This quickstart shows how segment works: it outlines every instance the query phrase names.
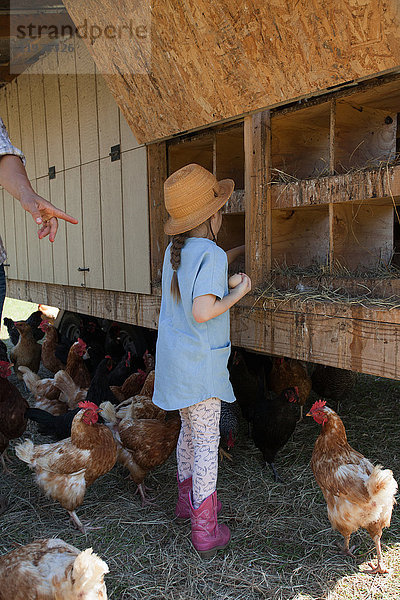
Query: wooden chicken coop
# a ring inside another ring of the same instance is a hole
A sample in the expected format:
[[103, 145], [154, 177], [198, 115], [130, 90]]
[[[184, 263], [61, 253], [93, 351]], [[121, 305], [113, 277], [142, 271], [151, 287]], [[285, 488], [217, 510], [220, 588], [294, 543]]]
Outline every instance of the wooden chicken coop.
[[158, 320], [162, 258], [168, 241], [164, 233], [163, 181], [171, 172], [192, 161], [214, 172], [218, 178], [232, 177], [237, 187], [226, 207], [220, 243], [224, 248], [246, 244], [245, 264], [234, 265], [252, 276], [253, 292], [232, 309], [232, 344], [256, 351], [287, 356], [400, 380], [400, 216], [400, 10], [397, 2], [343, 0], [321, 4], [307, 2], [280, 4], [258, 0], [246, 3], [197, 1], [196, 6], [158, 1], [135, 9], [122, 2], [64, 0], [73, 24], [94, 23], [102, 30], [125, 25], [128, 18], [140, 19], [150, 42], [138, 51], [140, 39], [72, 36], [30, 58], [22, 72], [0, 89], [0, 111], [15, 145], [25, 150], [29, 175], [37, 192], [80, 219], [79, 227], [61, 225], [54, 247], [38, 241], [31, 218], [1, 189], [0, 226], [8, 251], [8, 295], [52, 305], [62, 309], [156, 329]]

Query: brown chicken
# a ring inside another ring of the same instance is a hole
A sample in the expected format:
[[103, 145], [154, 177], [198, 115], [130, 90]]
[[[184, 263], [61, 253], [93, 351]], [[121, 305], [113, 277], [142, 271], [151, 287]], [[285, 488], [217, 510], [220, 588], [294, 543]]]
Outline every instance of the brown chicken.
[[42, 321], [38, 328], [45, 332], [45, 337], [42, 346], [41, 360], [44, 367], [53, 373], [56, 373], [60, 370], [65, 369], [65, 365], [61, 361], [55, 354], [58, 342], [58, 334], [57, 330], [53, 325], [46, 321]]
[[61, 393], [59, 388], [55, 386], [53, 378], [40, 379], [38, 375], [32, 372], [28, 367], [20, 366], [18, 370], [22, 373], [23, 381], [28, 389], [34, 397], [35, 405], [37, 407], [50, 412], [53, 414], [63, 414], [66, 410], [65, 402], [59, 400], [59, 398]]
[[147, 373], [139, 368], [138, 372], [132, 373], [125, 381], [122, 386], [109, 386], [116, 399], [120, 402], [122, 402], [134, 396], [139, 393], [143, 386], [145, 382], [147, 377]]
[[155, 370], [153, 370], [148, 373], [142, 388], [141, 387], [140, 394], [142, 396], [146, 396], [152, 399], [154, 391], [155, 375]]
[[20, 437], [25, 432], [27, 421], [25, 417], [25, 412], [29, 406], [27, 402], [22, 396], [19, 391], [8, 379], [11, 374], [10, 362], [5, 361], [0, 361], [0, 458], [3, 466], [3, 470], [7, 472], [5, 461], [6, 452], [10, 440]]
[[85, 364], [85, 359], [89, 357], [87, 350], [87, 346], [85, 342], [79, 338], [71, 347], [68, 354], [67, 363], [65, 370], [71, 377], [79, 388], [87, 388], [90, 386], [91, 378], [89, 371]]
[[18, 368], [20, 366], [25, 366], [35, 373], [39, 370], [41, 354], [41, 345], [37, 343], [33, 335], [32, 329], [29, 324], [23, 321], [15, 322], [15, 325], [20, 335], [17, 345], [10, 350], [10, 358], [14, 365], [14, 369], [18, 379], [22, 380], [22, 375]]
[[18, 548], [0, 558], [0, 600], [107, 600], [107, 593], [104, 581], [104, 576], [109, 570], [107, 564], [102, 560], [89, 548], [81, 552], [76, 548], [59, 539], [42, 539]]
[[66, 404], [69, 409], [73, 409], [77, 407], [79, 403], [85, 400], [87, 395], [88, 390], [79, 388], [68, 373], [64, 370], [59, 370], [54, 377], [54, 384], [61, 392], [59, 399], [62, 402]]
[[46, 494], [59, 502], [68, 511], [75, 526], [84, 534], [85, 528], [77, 516], [75, 510], [82, 504], [87, 487], [92, 484], [95, 480], [106, 473], [114, 466], [117, 456], [117, 447], [112, 434], [108, 427], [97, 423], [99, 410], [95, 404], [88, 402], [83, 402], [79, 405], [81, 409], [73, 419], [71, 437], [55, 443], [34, 446], [31, 440], [27, 440], [15, 448], [18, 457], [29, 465], [36, 473], [36, 481]]
[[303, 408], [310, 394], [312, 387], [312, 383], [311, 378], [308, 374], [306, 369], [299, 360], [284, 358], [280, 358], [274, 357], [272, 367], [268, 377], [268, 385], [271, 391], [279, 395], [287, 388], [297, 388], [300, 407], [300, 422], [303, 418]]
[[353, 556], [349, 546], [350, 535], [361, 527], [367, 530], [375, 544], [377, 553], [377, 567], [371, 566], [369, 573], [386, 573], [387, 569], [383, 561], [380, 541], [383, 528], [390, 526], [391, 516], [397, 490], [397, 483], [393, 477], [392, 471], [378, 466], [373, 466], [372, 463], [348, 444], [344, 426], [340, 418], [333, 410], [326, 406], [326, 402], [320, 400], [315, 402], [307, 416], [312, 416], [316, 422], [323, 427], [315, 444], [311, 461], [311, 468], [327, 503], [328, 517], [333, 528], [339, 531], [344, 538], [344, 553]]
[[149, 472], [166, 461], [176, 446], [180, 431], [181, 424], [180, 417], [178, 412], [159, 413], [159, 418], [143, 419], [126, 417], [119, 420], [111, 403], [106, 403], [113, 409], [109, 412], [103, 409], [102, 415], [106, 423], [112, 430], [118, 445], [118, 461], [129, 470], [131, 478], [136, 484], [142, 500], [142, 506], [152, 503], [146, 496], [145, 491], [144, 479]]

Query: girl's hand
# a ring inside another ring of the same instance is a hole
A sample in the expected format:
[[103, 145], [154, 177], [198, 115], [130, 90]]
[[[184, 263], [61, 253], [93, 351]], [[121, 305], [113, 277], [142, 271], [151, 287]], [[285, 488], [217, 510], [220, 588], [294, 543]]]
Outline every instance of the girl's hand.
[[233, 287], [232, 291], [229, 293], [237, 295], [237, 299], [236, 302], [238, 300], [251, 291], [251, 280], [249, 276], [244, 273], [239, 273], [242, 279], [240, 283], [234, 288]]

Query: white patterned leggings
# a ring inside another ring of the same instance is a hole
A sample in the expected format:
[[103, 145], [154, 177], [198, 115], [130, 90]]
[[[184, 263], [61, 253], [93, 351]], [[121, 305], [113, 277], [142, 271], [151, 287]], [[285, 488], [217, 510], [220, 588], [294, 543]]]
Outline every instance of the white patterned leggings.
[[219, 426], [221, 407], [221, 399], [211, 397], [196, 404], [180, 410], [182, 424], [177, 446], [177, 456], [178, 476], [180, 483], [192, 475], [192, 496], [194, 508], [198, 508], [203, 501], [215, 491], [216, 487], [218, 468], [218, 452], [220, 436]]

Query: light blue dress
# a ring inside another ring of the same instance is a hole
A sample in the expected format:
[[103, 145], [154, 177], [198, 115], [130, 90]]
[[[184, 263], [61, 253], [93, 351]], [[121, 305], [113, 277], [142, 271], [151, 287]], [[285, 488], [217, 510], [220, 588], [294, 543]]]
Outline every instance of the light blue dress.
[[227, 366], [231, 348], [229, 310], [205, 323], [197, 323], [192, 314], [193, 299], [202, 295], [213, 294], [220, 299], [228, 294], [227, 273], [227, 254], [210, 239], [193, 237], [186, 240], [181, 252], [181, 263], [177, 271], [181, 300], [176, 303], [170, 292], [170, 288], [173, 271], [170, 261], [170, 244], [165, 251], [162, 280], [162, 298], [158, 329], [155, 382], [153, 401], [156, 405], [166, 410], [181, 409], [212, 397], [216, 397], [226, 402], [234, 402], [235, 398], [229, 378]]

